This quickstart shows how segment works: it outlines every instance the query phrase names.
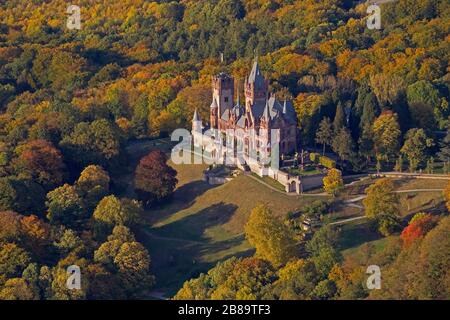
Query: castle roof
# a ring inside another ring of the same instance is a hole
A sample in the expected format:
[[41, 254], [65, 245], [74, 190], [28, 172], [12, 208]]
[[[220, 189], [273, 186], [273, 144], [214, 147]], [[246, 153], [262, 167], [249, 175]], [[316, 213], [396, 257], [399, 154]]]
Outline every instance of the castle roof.
[[197, 109], [195, 109], [193, 117], [193, 121], [192, 119], [193, 122], [198, 121], [196, 122], [201, 121], [200, 117], [197, 111]]
[[297, 115], [293, 105], [291, 101], [289, 101], [285, 100], [283, 106], [283, 115], [286, 120], [290, 123], [296, 125], [297, 123]]
[[218, 105], [215, 98], [213, 98], [213, 100], [210, 106], [211, 109], [218, 108]]
[[230, 114], [229, 109], [226, 109], [221, 116], [221, 119], [227, 121], [229, 120], [230, 116]]
[[238, 93], [237, 101], [236, 105], [233, 107], [232, 112], [236, 116], [237, 120], [244, 112], [244, 107], [241, 105], [240, 104], [239, 94]]
[[269, 101], [266, 101], [266, 103], [262, 117], [263, 118], [264, 118], [266, 122], [267, 120], [267, 122], [271, 120], [271, 117], [269, 109]]
[[249, 84], [254, 84], [255, 86], [256, 87], [261, 88], [264, 86], [265, 82], [265, 80], [263, 76], [259, 67], [258, 61], [255, 61], [253, 65], [253, 67], [249, 76], [248, 81]]
[[297, 118], [296, 113], [291, 102], [290, 101], [286, 101], [282, 104], [273, 96], [265, 101], [256, 101], [252, 107], [252, 111], [253, 115], [256, 119], [260, 119], [264, 117], [270, 121], [275, 121], [278, 117], [282, 117], [286, 121], [291, 124], [297, 124]]
[[236, 121], [236, 126], [242, 128], [246, 127], [245, 126], [245, 122], [246, 116], [244, 113], [240, 118], [239, 117], [237, 123]]

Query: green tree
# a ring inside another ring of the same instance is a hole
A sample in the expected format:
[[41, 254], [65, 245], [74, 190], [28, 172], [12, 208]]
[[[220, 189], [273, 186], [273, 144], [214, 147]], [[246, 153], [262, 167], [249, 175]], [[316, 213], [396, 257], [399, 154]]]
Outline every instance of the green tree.
[[317, 284], [312, 293], [312, 295], [315, 299], [324, 300], [328, 300], [332, 298], [336, 294], [337, 290], [336, 285], [334, 282], [327, 279], [328, 280], [323, 280]]
[[100, 120], [96, 120], [91, 123], [82, 122], [77, 124], [73, 132], [61, 141], [61, 146], [65, 156], [71, 164], [80, 170], [91, 164], [95, 164], [110, 167], [117, 160], [121, 150], [121, 138], [117, 128], [109, 123], [105, 118]]
[[337, 106], [336, 111], [335, 117], [333, 123], [333, 128], [336, 135], [342, 128], [346, 127], [346, 116], [342, 104], [339, 102]]
[[355, 154], [354, 149], [354, 143], [350, 131], [346, 128], [341, 128], [336, 134], [336, 136], [334, 137], [332, 145], [333, 151], [337, 153], [341, 160], [346, 161], [353, 159]]
[[140, 203], [134, 200], [124, 199], [120, 200], [113, 195], [105, 197], [98, 203], [93, 215], [94, 222], [100, 233], [109, 233], [115, 225], [133, 226], [140, 222], [143, 212]]
[[447, 133], [444, 139], [439, 143], [440, 150], [438, 154], [439, 159], [444, 162], [449, 164], [450, 160], [450, 124], [447, 129]]
[[366, 159], [367, 166], [370, 162], [374, 154], [374, 148], [373, 137], [372, 124], [369, 125], [366, 125], [362, 130], [362, 132], [358, 142], [359, 148], [359, 154]]
[[110, 179], [108, 172], [104, 170], [101, 166], [91, 165], [84, 169], [81, 173], [79, 178], [76, 183], [76, 187], [82, 198], [83, 198], [90, 209], [93, 209], [99, 201], [109, 193], [109, 189]]
[[47, 198], [46, 205], [48, 209], [47, 216], [51, 223], [56, 224], [62, 224], [68, 227], [78, 228], [84, 221], [87, 216], [83, 201], [82, 200], [73, 186], [66, 184], [48, 193]]
[[289, 262], [278, 271], [278, 278], [272, 285], [267, 288], [265, 298], [269, 299], [292, 300], [303, 300], [310, 299], [311, 295], [319, 281], [320, 277], [317, 272], [315, 265], [311, 260], [297, 259]]
[[369, 93], [365, 98], [363, 105], [363, 111], [361, 116], [360, 125], [360, 129], [363, 130], [365, 128], [369, 126], [371, 127], [379, 114], [379, 108], [376, 97], [373, 93]]
[[315, 141], [318, 143], [323, 145], [323, 155], [325, 155], [326, 147], [327, 145], [330, 146], [332, 141], [333, 133], [332, 125], [330, 120], [327, 116], [319, 123], [319, 128], [316, 133], [316, 137]]
[[28, 265], [31, 261], [29, 254], [23, 249], [17, 245], [13, 243], [6, 243], [0, 246], [0, 277], [3, 276], [7, 278], [15, 278], [21, 276], [22, 272]]
[[22, 214], [28, 214], [33, 212], [41, 214], [45, 210], [42, 204], [45, 198], [45, 192], [40, 185], [30, 180], [19, 179], [12, 177], [0, 177], [0, 210], [12, 210]]
[[366, 216], [370, 219], [377, 221], [380, 232], [386, 236], [391, 234], [399, 225], [399, 196], [394, 192], [395, 188], [393, 182], [386, 178], [377, 181], [366, 189], [367, 197], [363, 200]]
[[405, 141], [403, 146], [400, 152], [406, 156], [409, 162], [409, 167], [411, 172], [415, 171], [419, 165], [423, 164], [426, 158], [427, 154], [427, 149], [433, 146], [435, 144], [431, 138], [428, 138], [424, 130], [415, 128], [408, 131], [405, 137]]

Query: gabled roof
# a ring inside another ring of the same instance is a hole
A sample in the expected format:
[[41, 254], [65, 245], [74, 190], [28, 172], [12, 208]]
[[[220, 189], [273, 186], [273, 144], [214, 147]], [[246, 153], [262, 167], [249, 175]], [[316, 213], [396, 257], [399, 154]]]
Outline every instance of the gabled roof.
[[246, 117], [245, 114], [241, 116], [236, 123], [236, 126], [242, 128], [246, 127], [245, 126], [245, 121]]
[[227, 121], [228, 121], [230, 117], [230, 113], [229, 109], [226, 109], [221, 116], [221, 119]]
[[285, 100], [283, 104], [283, 115], [286, 120], [290, 123], [296, 125], [297, 123], [297, 115], [293, 105], [291, 101], [289, 101]]
[[266, 101], [260, 100], [256, 100], [254, 104], [252, 105], [251, 110], [254, 118], [257, 119], [258, 119], [262, 116], [266, 105]]
[[263, 117], [269, 118], [271, 122], [279, 117], [281, 117], [286, 121], [291, 124], [297, 125], [297, 116], [292, 104], [290, 101], [286, 101], [282, 104], [273, 96], [266, 101], [262, 109], [262, 103], [260, 102], [256, 104], [252, 107], [252, 111], [254, 116], [259, 119]]

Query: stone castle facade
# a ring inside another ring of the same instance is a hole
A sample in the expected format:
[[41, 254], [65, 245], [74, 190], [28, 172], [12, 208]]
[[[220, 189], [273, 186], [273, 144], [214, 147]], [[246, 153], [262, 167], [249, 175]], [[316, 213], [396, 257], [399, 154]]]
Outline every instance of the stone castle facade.
[[[255, 61], [250, 74], [245, 80], [244, 94], [246, 103], [240, 104], [239, 94], [235, 94], [235, 86], [234, 79], [226, 73], [220, 73], [212, 78], [212, 101], [210, 109], [209, 127], [204, 127], [196, 110], [193, 120], [193, 135], [203, 133], [206, 129], [218, 138], [222, 136], [228, 139], [235, 139], [234, 144], [242, 147], [245, 157], [249, 157], [251, 153], [258, 154], [270, 154], [272, 150], [273, 138], [272, 129], [277, 129], [277, 151], [280, 156], [296, 153], [297, 147], [297, 117], [291, 101], [278, 101], [275, 96], [269, 94], [269, 84], [262, 74], [257, 61]], [[223, 145], [227, 144], [223, 140]], [[213, 149], [213, 153], [218, 151]]]

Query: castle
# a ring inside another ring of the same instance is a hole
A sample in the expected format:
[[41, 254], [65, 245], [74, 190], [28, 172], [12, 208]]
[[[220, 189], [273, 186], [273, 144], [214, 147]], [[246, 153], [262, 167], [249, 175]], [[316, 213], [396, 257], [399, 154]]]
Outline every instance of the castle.
[[[212, 78], [212, 102], [210, 108], [209, 128], [204, 128], [196, 110], [194, 114], [192, 131], [195, 141], [195, 135], [202, 134], [208, 129], [209, 134], [223, 140], [216, 144], [226, 146], [226, 140], [234, 140], [234, 145], [242, 147], [244, 155], [247, 161], [252, 152], [256, 154], [271, 154], [273, 142], [277, 144], [277, 153], [281, 156], [295, 153], [297, 148], [297, 117], [291, 101], [278, 101], [274, 95], [269, 95], [268, 82], [262, 74], [257, 61], [255, 61], [250, 74], [245, 81], [245, 105], [240, 104], [239, 94], [235, 95], [234, 79], [226, 73], [220, 73]], [[273, 141], [273, 129], [277, 129], [277, 141]], [[221, 157], [225, 156], [215, 154], [219, 150], [213, 150], [212, 155]]]

